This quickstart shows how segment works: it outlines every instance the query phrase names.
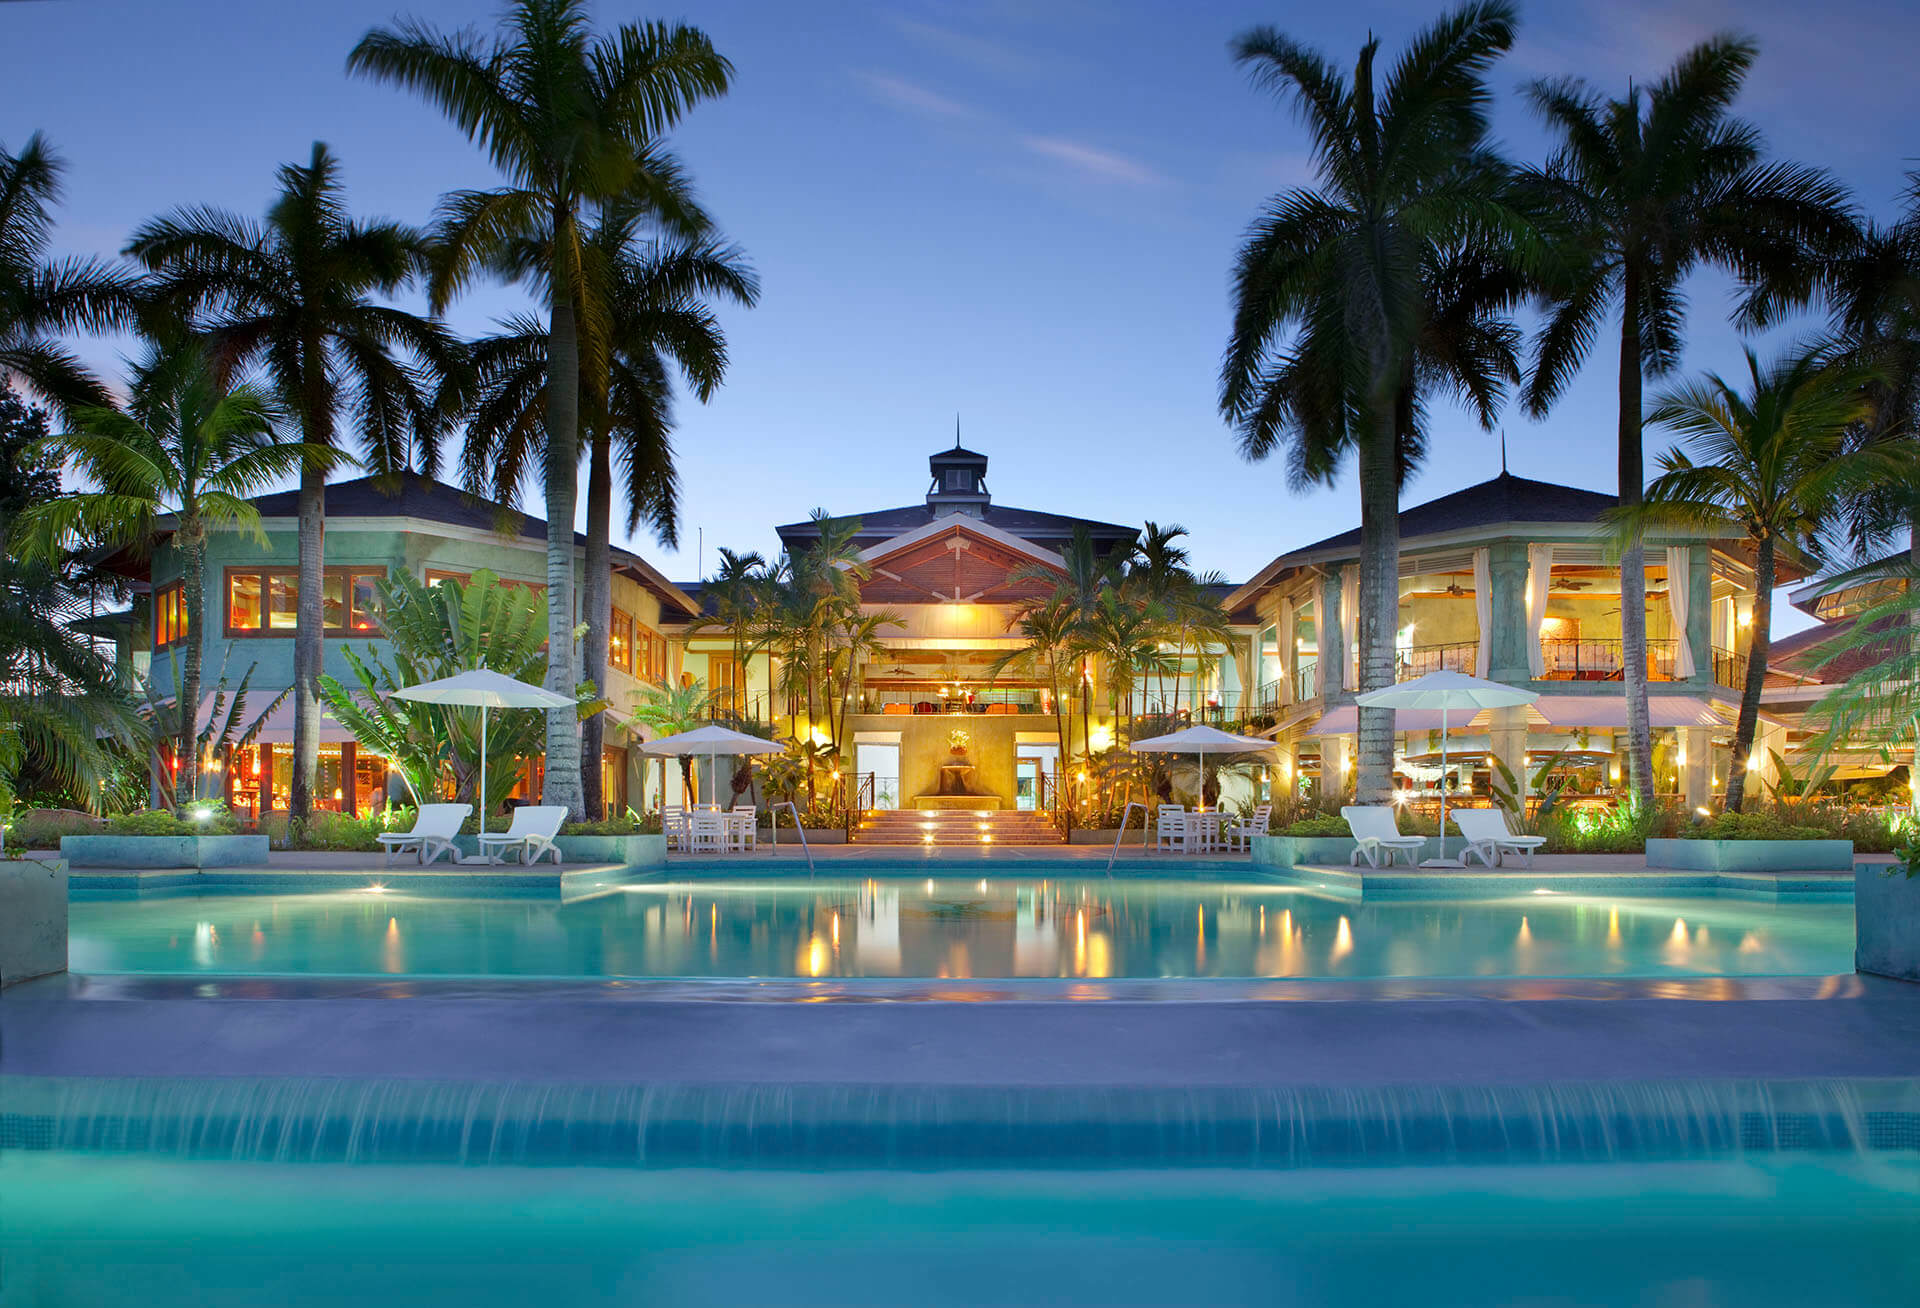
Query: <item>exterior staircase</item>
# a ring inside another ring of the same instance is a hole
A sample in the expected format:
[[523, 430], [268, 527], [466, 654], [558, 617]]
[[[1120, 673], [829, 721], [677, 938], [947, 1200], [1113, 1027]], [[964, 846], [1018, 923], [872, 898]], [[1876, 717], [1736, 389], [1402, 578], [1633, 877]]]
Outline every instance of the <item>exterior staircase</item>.
[[1049, 814], [1032, 811], [1004, 810], [985, 811], [897, 810], [866, 810], [851, 834], [855, 844], [921, 846], [1055, 845], [1064, 843]]

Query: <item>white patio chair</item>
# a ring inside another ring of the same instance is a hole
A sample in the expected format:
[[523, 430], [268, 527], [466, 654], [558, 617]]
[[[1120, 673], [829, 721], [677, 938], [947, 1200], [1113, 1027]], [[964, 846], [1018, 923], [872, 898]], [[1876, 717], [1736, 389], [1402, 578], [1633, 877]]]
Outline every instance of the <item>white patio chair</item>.
[[565, 806], [523, 806], [515, 809], [509, 830], [503, 833], [486, 833], [479, 837], [480, 853], [503, 862], [509, 852], [515, 853], [523, 865], [530, 866], [549, 854], [557, 866], [561, 861], [555, 840], [569, 813]]
[[1227, 831], [1228, 847], [1243, 852], [1250, 849], [1250, 838], [1268, 835], [1272, 805], [1257, 806], [1251, 815], [1234, 823]]
[[728, 838], [728, 819], [726, 814], [716, 811], [695, 811], [689, 817], [686, 842], [689, 852], [696, 853], [708, 852], [717, 853], [726, 853]]
[[1395, 852], [1406, 853], [1408, 866], [1414, 866], [1417, 854], [1425, 849], [1425, 837], [1400, 835], [1395, 822], [1394, 813], [1389, 806], [1343, 806], [1341, 812], [1357, 842], [1356, 848], [1350, 856], [1350, 865], [1356, 865], [1363, 856], [1371, 867], [1379, 868], [1381, 851], [1386, 853], [1386, 866], [1391, 866]]
[[391, 832], [380, 833], [376, 838], [382, 848], [388, 866], [397, 853], [416, 852], [422, 867], [445, 854], [452, 855], [452, 861], [458, 861], [458, 851], [454, 841], [463, 823], [473, 810], [471, 804], [429, 804], [420, 806], [413, 829], [405, 833]]
[[662, 826], [667, 848], [686, 850], [688, 813], [684, 809], [662, 806]]
[[1156, 849], [1163, 850], [1176, 848], [1184, 852], [1187, 840], [1187, 811], [1183, 805], [1164, 804], [1157, 807], [1157, 821]]
[[749, 852], [757, 847], [757, 807], [750, 803], [737, 803], [728, 814], [729, 826], [729, 847], [738, 852]]
[[1524, 858], [1526, 867], [1531, 868], [1534, 852], [1547, 842], [1542, 836], [1512, 834], [1507, 825], [1505, 814], [1497, 808], [1454, 810], [1451, 815], [1465, 842], [1460, 861], [1464, 865], [1469, 855], [1477, 856], [1489, 868], [1500, 865], [1508, 852], [1519, 854]]

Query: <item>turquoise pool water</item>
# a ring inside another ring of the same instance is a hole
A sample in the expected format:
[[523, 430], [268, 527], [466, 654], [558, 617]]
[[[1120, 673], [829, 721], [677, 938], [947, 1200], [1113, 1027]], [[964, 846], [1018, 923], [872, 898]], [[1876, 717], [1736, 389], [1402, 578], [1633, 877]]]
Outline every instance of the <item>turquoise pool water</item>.
[[995, 877], [989, 879], [639, 882], [567, 904], [550, 895], [424, 896], [364, 889], [296, 894], [246, 893], [76, 897], [71, 910], [71, 967], [80, 974], [122, 974], [596, 978], [1466, 978], [1828, 975], [1852, 970], [1852, 901], [1540, 894], [1490, 899], [1347, 901], [1280, 884]]
[[1793, 1158], [1605, 1166], [1391, 1168], [1273, 1173], [1213, 1169], [1085, 1172], [789, 1172], [211, 1162], [17, 1151], [0, 1155], [0, 1299], [5, 1308], [405, 1305], [416, 1308], [591, 1304], [809, 1308], [1183, 1304], [1369, 1308], [1624, 1308], [1873, 1308], [1920, 1303], [1920, 1164], [1906, 1158]]

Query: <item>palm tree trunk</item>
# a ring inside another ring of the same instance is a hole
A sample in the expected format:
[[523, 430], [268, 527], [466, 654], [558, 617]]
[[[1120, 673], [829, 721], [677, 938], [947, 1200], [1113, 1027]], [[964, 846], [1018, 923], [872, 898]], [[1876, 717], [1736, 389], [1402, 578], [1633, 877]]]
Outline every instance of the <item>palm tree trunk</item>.
[[[1392, 395], [1374, 407], [1371, 426], [1358, 447], [1358, 477], [1361, 494], [1361, 530], [1358, 623], [1360, 691], [1368, 691], [1390, 687], [1394, 680], [1394, 640], [1398, 617], [1399, 483]], [[1359, 707], [1358, 712], [1355, 804], [1383, 805], [1392, 799], [1393, 710]]]
[[182, 801], [181, 781], [185, 780], [187, 797], [198, 798], [202, 763], [197, 750], [198, 726], [205, 635], [204, 614], [205, 537], [199, 523], [184, 525], [181, 533], [184, 599], [187, 606], [186, 639], [181, 653], [182, 669], [179, 711], [179, 737], [176, 756], [182, 767], [175, 771], [173, 803], [177, 807]]
[[[1623, 686], [1626, 701], [1628, 783], [1638, 805], [1651, 809], [1655, 796], [1650, 720], [1648, 707], [1644, 547], [1637, 527], [1621, 560], [1621, 607]], [[1618, 491], [1622, 506], [1637, 506], [1644, 498], [1644, 462], [1642, 424], [1643, 386], [1638, 293], [1640, 273], [1630, 261], [1623, 276], [1623, 313], [1618, 386]]]
[[310, 817], [317, 774], [320, 721], [318, 678], [324, 666], [324, 579], [325, 471], [308, 464], [302, 471], [297, 504], [298, 526], [298, 586], [294, 648], [292, 776], [288, 799], [289, 826], [297, 829]]
[[[612, 482], [610, 432], [594, 431], [591, 442], [587, 513], [587, 530], [582, 597], [587, 627], [583, 657], [583, 677], [594, 685], [597, 697], [606, 699], [611, 609], [611, 576], [610, 537]], [[581, 723], [581, 786], [584, 809], [591, 820], [603, 817], [602, 762], [604, 751], [605, 714], [598, 712]]]
[[1743, 803], [1748, 761], [1757, 729], [1757, 714], [1763, 691], [1769, 654], [1772, 593], [1776, 578], [1776, 545], [1771, 535], [1757, 541], [1756, 558], [1756, 590], [1753, 607], [1752, 636], [1745, 681], [1736, 724], [1726, 797], [1727, 812], [1739, 812]]
[[[573, 700], [576, 693], [575, 656], [572, 628], [574, 621], [574, 522], [576, 509], [578, 466], [579, 350], [575, 318], [567, 286], [554, 285], [552, 295], [546, 425], [548, 441], [545, 474], [549, 640], [546, 688]], [[546, 761], [542, 798], [544, 804], [566, 807], [577, 820], [584, 812], [580, 783], [581, 741], [578, 714], [571, 705], [549, 710], [546, 715]], [[564, 222], [556, 224], [556, 232], [567, 228]]]

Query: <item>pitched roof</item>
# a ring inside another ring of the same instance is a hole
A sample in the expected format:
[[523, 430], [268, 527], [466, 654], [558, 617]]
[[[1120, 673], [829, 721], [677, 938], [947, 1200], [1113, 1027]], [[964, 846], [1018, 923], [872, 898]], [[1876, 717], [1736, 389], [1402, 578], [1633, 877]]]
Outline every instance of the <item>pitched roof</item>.
[[[469, 529], [507, 534], [525, 540], [546, 541], [546, 520], [466, 492], [457, 487], [410, 471], [392, 480], [370, 476], [329, 484], [326, 489], [326, 513], [329, 518], [376, 517], [410, 517]], [[638, 555], [614, 545], [612, 552], [615, 571], [624, 571], [666, 601], [689, 612], [697, 612], [699, 606]], [[298, 517], [298, 490], [291, 490], [255, 497], [251, 502], [263, 518]], [[584, 548], [588, 538], [576, 530], [574, 544]]]
[[[1505, 523], [1591, 523], [1619, 503], [1616, 495], [1524, 478], [1504, 472], [1494, 478], [1400, 511], [1400, 537], [1406, 539]], [[1357, 527], [1288, 552], [1294, 555], [1359, 545], [1361, 534]]]
[[[1076, 528], [1084, 527], [1096, 544], [1111, 546], [1138, 538], [1138, 528], [1106, 522], [994, 504], [987, 505], [981, 515], [940, 514], [924, 503], [855, 514], [834, 515], [832, 521], [858, 520], [860, 528], [854, 544], [863, 549], [926, 526], [939, 517], [952, 517], [962, 526], [969, 520], [979, 521], [1015, 536], [1034, 542], [1065, 542], [1071, 538]], [[818, 526], [811, 520], [779, 526], [776, 530], [784, 545], [818, 538]]]

